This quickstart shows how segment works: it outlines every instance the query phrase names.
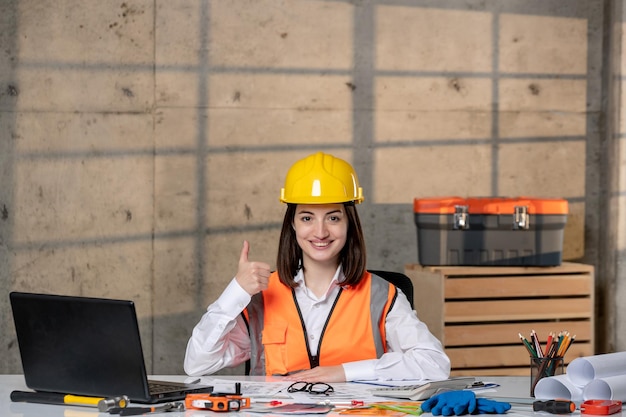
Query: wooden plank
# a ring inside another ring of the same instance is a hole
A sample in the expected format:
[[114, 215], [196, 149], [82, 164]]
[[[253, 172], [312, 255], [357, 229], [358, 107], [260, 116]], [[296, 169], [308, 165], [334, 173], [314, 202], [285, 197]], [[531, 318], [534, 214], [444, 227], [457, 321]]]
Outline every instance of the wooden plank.
[[490, 321], [502, 321], [519, 320], [517, 321], [582, 318], [591, 318], [593, 314], [593, 307], [590, 296], [586, 298], [538, 299], [471, 301], [446, 302], [444, 306], [444, 319], [446, 323]]
[[445, 299], [452, 299], [522, 297], [563, 296], [585, 296], [591, 293], [593, 284], [586, 273], [575, 275], [537, 275], [520, 277], [516, 276], [504, 276], [475, 278], [451, 278], [445, 280]]
[[593, 330], [590, 320], [578, 321], [562, 320], [564, 321], [536, 322], [524, 322], [489, 324], [481, 323], [470, 325], [466, 324], [462, 325], [449, 325], [445, 327], [442, 343], [447, 347], [474, 345], [485, 345], [510, 344], [521, 343], [518, 334], [520, 333], [530, 340], [530, 331], [535, 329], [541, 341], [545, 343], [548, 335], [551, 332], [569, 331], [571, 335], [576, 335], [576, 341], [581, 342], [589, 342], [593, 340]]
[[439, 274], [419, 268], [407, 268], [404, 273], [412, 280], [414, 288], [414, 299], [415, 309], [420, 320], [427, 324], [432, 334], [440, 340], [443, 338], [444, 326], [443, 316], [444, 292], [444, 283], [442, 278]]
[[568, 262], [564, 262], [560, 265], [551, 267], [495, 266], [422, 266], [418, 264], [408, 264], [405, 269], [421, 269], [447, 276], [462, 276], [466, 275], [475, 276], [512, 275], [558, 274], [588, 273], [593, 274], [594, 268], [592, 265]]
[[[446, 353], [449, 357], [453, 368], [501, 367], [526, 366], [530, 366], [530, 357], [521, 342], [515, 346], [474, 347], [446, 348]], [[574, 342], [570, 347], [565, 357], [565, 363], [567, 364], [577, 357], [593, 355], [593, 347], [588, 343], [582, 343]]]

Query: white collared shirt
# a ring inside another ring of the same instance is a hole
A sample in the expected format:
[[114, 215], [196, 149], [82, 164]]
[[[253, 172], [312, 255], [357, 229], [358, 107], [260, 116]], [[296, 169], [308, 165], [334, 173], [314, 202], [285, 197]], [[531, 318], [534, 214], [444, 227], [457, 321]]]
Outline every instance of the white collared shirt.
[[299, 284], [295, 289], [295, 294], [304, 322], [310, 351], [311, 355], [316, 356], [317, 354], [321, 335], [335, 300], [341, 287], [338, 282], [344, 279], [343, 272], [338, 268], [325, 293], [322, 297], [318, 297], [305, 285], [304, 276], [301, 269], [294, 278], [295, 282]]
[[[399, 294], [388, 315], [385, 325], [387, 341], [387, 351], [381, 358], [344, 363], [343, 366], [347, 381], [362, 380], [386, 380], [397, 379], [439, 380], [449, 378], [450, 362], [440, 342], [430, 332], [425, 324], [419, 320], [404, 294], [399, 289]], [[241, 317], [241, 313], [251, 300], [251, 296], [233, 279], [218, 299], [208, 307], [206, 312], [193, 330], [192, 335], [188, 343], [184, 363], [185, 372], [189, 375], [205, 375], [214, 373], [225, 367], [236, 366], [250, 358], [250, 340], [245, 323]], [[316, 356], [321, 334], [344, 277], [340, 266], [323, 296], [318, 297], [304, 285], [304, 277], [301, 270], [294, 278], [300, 285], [295, 288], [295, 294], [304, 322], [311, 354]]]

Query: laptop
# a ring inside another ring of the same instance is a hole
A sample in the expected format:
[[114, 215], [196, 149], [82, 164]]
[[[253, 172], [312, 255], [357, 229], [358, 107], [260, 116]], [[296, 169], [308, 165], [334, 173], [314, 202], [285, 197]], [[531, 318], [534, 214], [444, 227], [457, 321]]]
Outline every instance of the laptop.
[[144, 403], [154, 403], [181, 400], [189, 393], [212, 392], [212, 386], [163, 381], [148, 381], [135, 308], [133, 301], [57, 295], [11, 292], [10, 299], [26, 384], [31, 390], [108, 398], [125, 395], [133, 402]]

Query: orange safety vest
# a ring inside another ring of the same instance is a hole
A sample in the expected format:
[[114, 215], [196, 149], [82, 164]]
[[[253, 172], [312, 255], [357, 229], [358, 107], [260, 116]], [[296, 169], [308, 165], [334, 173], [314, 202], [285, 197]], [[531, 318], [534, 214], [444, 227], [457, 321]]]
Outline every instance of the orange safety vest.
[[280, 282], [276, 271], [270, 276], [268, 288], [254, 296], [244, 312], [251, 340], [250, 375], [281, 375], [318, 366], [331, 366], [353, 361], [379, 358], [387, 349], [385, 334], [386, 317], [397, 295], [396, 288], [380, 277], [366, 272], [358, 285], [341, 288], [330, 313], [320, 339], [317, 356], [311, 356], [306, 333], [297, 302], [294, 290]]

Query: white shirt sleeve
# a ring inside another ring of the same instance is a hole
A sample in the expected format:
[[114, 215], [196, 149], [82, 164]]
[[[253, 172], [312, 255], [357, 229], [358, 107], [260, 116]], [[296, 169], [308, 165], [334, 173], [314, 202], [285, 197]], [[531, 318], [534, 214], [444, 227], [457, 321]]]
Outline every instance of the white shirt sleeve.
[[399, 290], [398, 296], [392, 308], [388, 314], [385, 325], [387, 344], [387, 351], [380, 359], [367, 360], [345, 363], [343, 365], [347, 381], [364, 380], [398, 380], [405, 379], [428, 380], [441, 380], [449, 378], [450, 370], [450, 360], [444, 352], [441, 342], [430, 332], [425, 323], [419, 320], [416, 313], [411, 307], [405, 295]]
[[250, 358], [250, 341], [248, 331], [241, 313], [251, 300], [251, 296], [233, 279], [218, 299], [210, 305], [198, 324], [194, 328], [187, 346], [184, 362], [184, 371], [191, 376], [195, 376], [211, 374], [225, 367], [237, 366]]

